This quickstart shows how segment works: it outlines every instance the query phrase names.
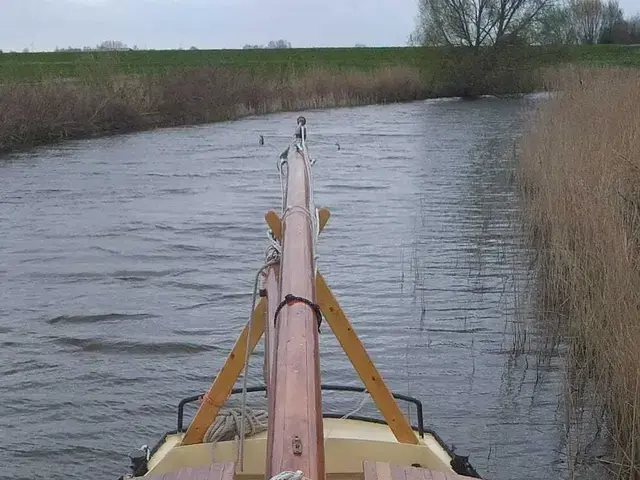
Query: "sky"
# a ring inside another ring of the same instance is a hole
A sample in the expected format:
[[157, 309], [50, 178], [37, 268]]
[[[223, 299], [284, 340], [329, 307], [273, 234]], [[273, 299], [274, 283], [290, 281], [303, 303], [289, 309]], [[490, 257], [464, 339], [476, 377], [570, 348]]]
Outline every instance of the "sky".
[[130, 46], [136, 45], [140, 48], [188, 48], [193, 45], [199, 48], [240, 48], [246, 44], [266, 44], [271, 40], [286, 39], [295, 47], [332, 46], [352, 46], [359, 43], [371, 46], [404, 45], [413, 28], [417, 11], [417, 0], [0, 0], [0, 50], [51, 50], [57, 47], [95, 45], [105, 40], [119, 40]]
[[[0, 0], [0, 49], [19, 51], [26, 47], [33, 51], [52, 50], [58, 47], [94, 46], [106, 40], [122, 41], [129, 46], [160, 49], [197, 47], [201, 49], [212, 48], [240, 48], [246, 44], [266, 44], [271, 40], [286, 39], [295, 47], [334, 46], [352, 46], [358, 43], [370, 46], [404, 46], [414, 27], [418, 0]], [[619, 0], [625, 14], [640, 11], [640, 2], [636, 0]]]

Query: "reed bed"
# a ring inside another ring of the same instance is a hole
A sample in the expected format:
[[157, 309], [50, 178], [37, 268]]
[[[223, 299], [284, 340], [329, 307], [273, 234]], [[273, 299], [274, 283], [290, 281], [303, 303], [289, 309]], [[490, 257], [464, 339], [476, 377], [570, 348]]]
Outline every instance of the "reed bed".
[[321, 69], [313, 70], [281, 80], [265, 78], [244, 70], [228, 68], [192, 68], [167, 73], [161, 76], [130, 76], [116, 75], [74, 80], [51, 80], [39, 83], [0, 86], [0, 151], [6, 152], [18, 148], [50, 143], [70, 138], [79, 138], [162, 127], [194, 124], [235, 119], [248, 115], [316, 108], [408, 101], [427, 97], [429, 93], [418, 71], [412, 67], [386, 67], [370, 72], [351, 72], [341, 73]]
[[613, 447], [613, 457], [606, 460], [616, 478], [640, 479], [640, 77], [637, 70], [612, 68], [602, 69], [572, 68], [550, 74], [546, 79], [547, 88], [558, 93], [536, 113], [533, 130], [522, 142], [518, 175], [524, 201], [525, 224], [535, 247], [540, 311], [561, 334], [569, 352], [569, 389], [574, 397], [582, 392], [591, 392], [594, 408], [600, 409], [603, 431]]

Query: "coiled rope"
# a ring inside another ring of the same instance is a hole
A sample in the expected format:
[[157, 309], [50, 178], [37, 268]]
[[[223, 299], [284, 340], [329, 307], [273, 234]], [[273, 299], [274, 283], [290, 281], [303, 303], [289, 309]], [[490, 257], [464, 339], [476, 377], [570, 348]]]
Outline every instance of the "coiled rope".
[[274, 476], [269, 480], [309, 480], [304, 474], [301, 470], [295, 472], [291, 471], [284, 471]]
[[266, 430], [268, 425], [267, 420], [268, 411], [264, 410], [257, 410], [245, 409], [244, 414], [240, 409], [234, 408], [223, 408], [218, 413], [215, 420], [206, 431], [203, 439], [204, 443], [216, 443], [222, 441], [227, 441], [242, 437], [240, 431], [244, 430], [246, 436], [253, 436]]

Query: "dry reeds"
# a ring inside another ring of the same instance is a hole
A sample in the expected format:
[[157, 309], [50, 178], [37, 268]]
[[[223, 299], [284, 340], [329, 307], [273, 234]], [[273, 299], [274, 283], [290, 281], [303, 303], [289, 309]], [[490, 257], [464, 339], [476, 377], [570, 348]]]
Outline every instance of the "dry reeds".
[[539, 293], [543, 312], [561, 314], [561, 326], [571, 353], [569, 379], [574, 389], [588, 380], [594, 389], [599, 404], [605, 407], [607, 432], [615, 447], [615, 458], [611, 462], [619, 478], [640, 479], [640, 75], [633, 69], [571, 69], [548, 77], [548, 86], [558, 91], [554, 98], [537, 112], [533, 131], [523, 140], [519, 175], [523, 193], [525, 218], [538, 254]]
[[235, 119], [247, 115], [283, 111], [416, 100], [427, 97], [428, 93], [417, 70], [403, 67], [392, 67], [370, 72], [338, 73], [321, 69], [279, 81], [258, 76], [246, 71], [228, 68], [200, 68], [171, 72], [160, 77], [130, 76], [111, 76], [95, 81], [60, 81], [37, 84], [0, 86], [0, 152], [67, 139], [169, 126], [183, 125]]

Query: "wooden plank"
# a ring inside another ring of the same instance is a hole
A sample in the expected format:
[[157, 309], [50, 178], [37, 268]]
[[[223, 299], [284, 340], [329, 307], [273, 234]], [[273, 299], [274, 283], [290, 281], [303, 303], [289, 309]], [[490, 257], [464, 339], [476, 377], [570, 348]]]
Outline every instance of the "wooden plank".
[[364, 347], [322, 276], [318, 271], [316, 278], [316, 284], [317, 302], [324, 316], [359, 376], [385, 420], [394, 434], [399, 443], [418, 444], [418, 438], [406, 419], [369, 356]]
[[[245, 326], [225, 362], [208, 391], [205, 395], [180, 445], [188, 445], [202, 442], [206, 430], [214, 420], [219, 410], [224, 404], [228, 398], [238, 377], [244, 368], [249, 326], [249, 322]], [[252, 315], [251, 336], [248, 349], [252, 352], [264, 332], [266, 305], [266, 298], [261, 298]]]
[[233, 480], [235, 471], [235, 464], [232, 462], [225, 463], [221, 463], [213, 464], [206, 480]]
[[363, 461], [364, 480], [475, 480], [471, 477], [460, 475], [453, 472], [447, 472], [437, 471], [429, 469], [403, 465], [396, 465], [383, 462], [367, 461]]
[[393, 479], [391, 467], [389, 463], [380, 462], [376, 462], [375, 467], [376, 475], [378, 480], [403, 480], [399, 478], [397, 479]]
[[370, 461], [364, 461], [363, 463], [364, 477], [365, 480], [373, 480], [377, 479], [376, 464], [376, 462]]
[[148, 480], [234, 480], [235, 465], [232, 461], [225, 463], [215, 463], [209, 466], [203, 467], [186, 467], [174, 472], [157, 475], [154, 475], [144, 478]]
[[[270, 402], [267, 446], [266, 479], [285, 471], [302, 471], [305, 477], [315, 480], [325, 479], [324, 462], [324, 446], [321, 401], [317, 319], [313, 308], [301, 301], [296, 300], [283, 306], [276, 320], [276, 348], [274, 363], [272, 396], [274, 402]], [[311, 302], [315, 302], [315, 289], [312, 228], [309, 216], [310, 185], [305, 163], [309, 161], [296, 148], [291, 147], [288, 154], [287, 207], [282, 219], [282, 248], [280, 268], [280, 302], [289, 294], [303, 298]]]
[[391, 475], [392, 480], [422, 480], [421, 475], [418, 477], [408, 474], [408, 470], [403, 466], [392, 464], [390, 465]]

